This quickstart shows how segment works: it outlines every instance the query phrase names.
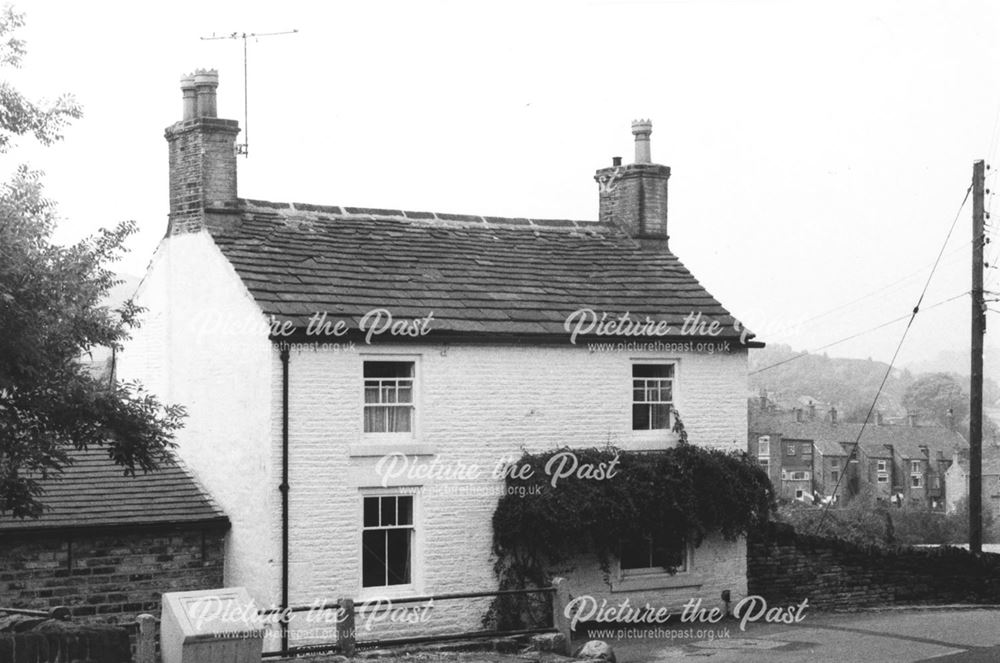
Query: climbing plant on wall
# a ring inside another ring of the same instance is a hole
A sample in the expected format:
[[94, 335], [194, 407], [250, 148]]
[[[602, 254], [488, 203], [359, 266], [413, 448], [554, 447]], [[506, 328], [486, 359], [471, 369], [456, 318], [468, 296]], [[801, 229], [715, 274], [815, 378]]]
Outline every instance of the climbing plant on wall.
[[[687, 540], [698, 546], [707, 534], [717, 533], [732, 541], [766, 522], [774, 506], [774, 492], [765, 471], [744, 453], [729, 453], [688, 444], [684, 434], [678, 446], [659, 452], [629, 452], [613, 447], [582, 449], [558, 449], [536, 454], [525, 453], [505, 473], [506, 489], [493, 515], [495, 570], [501, 589], [548, 586], [547, 568], [584, 555], [593, 555], [606, 575], [622, 541], [647, 536], [669, 540]], [[507, 597], [497, 600], [484, 621], [507, 629], [524, 622], [525, 602]]]

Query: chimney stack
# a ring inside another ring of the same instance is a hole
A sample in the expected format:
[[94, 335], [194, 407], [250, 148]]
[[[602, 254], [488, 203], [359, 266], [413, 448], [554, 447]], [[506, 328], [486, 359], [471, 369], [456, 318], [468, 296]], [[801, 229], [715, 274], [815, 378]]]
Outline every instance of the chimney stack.
[[235, 140], [240, 130], [237, 121], [217, 118], [216, 94], [219, 79], [217, 70], [198, 70], [181, 78], [182, 103], [182, 119], [165, 130], [169, 153], [169, 208], [168, 235], [201, 231], [207, 224], [219, 221], [218, 214], [235, 213], [237, 205], [237, 174]]
[[650, 136], [652, 132], [652, 123], [648, 120], [637, 120], [632, 123], [632, 132], [635, 138], [635, 162], [621, 167], [619, 158], [614, 159], [612, 167], [598, 170], [594, 177], [599, 186], [599, 222], [617, 226], [638, 242], [643, 250], [668, 251], [667, 219], [668, 215], [668, 182], [671, 172], [669, 167], [652, 163], [651, 159]]

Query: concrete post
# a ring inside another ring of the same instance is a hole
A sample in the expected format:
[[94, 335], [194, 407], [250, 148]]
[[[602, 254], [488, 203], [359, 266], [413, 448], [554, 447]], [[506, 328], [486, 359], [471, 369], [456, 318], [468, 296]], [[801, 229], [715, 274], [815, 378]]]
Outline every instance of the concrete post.
[[139, 626], [136, 644], [135, 663], [157, 663], [156, 654], [156, 619], [153, 615], [147, 614], [141, 614], [136, 618]]
[[565, 642], [565, 650], [557, 653], [569, 655], [571, 650], [571, 639], [572, 633], [570, 624], [570, 620], [566, 613], [566, 608], [570, 601], [570, 595], [567, 579], [558, 577], [553, 579], [552, 584], [556, 591], [553, 596], [553, 625], [559, 633], [563, 635]]
[[341, 652], [342, 656], [353, 657], [355, 653], [356, 635], [354, 600], [350, 598], [344, 598], [337, 601], [342, 613], [337, 632], [338, 642]]

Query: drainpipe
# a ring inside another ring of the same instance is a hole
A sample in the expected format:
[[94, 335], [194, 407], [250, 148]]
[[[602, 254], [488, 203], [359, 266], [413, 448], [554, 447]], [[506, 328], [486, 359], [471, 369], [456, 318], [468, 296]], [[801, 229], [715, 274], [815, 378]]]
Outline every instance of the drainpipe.
[[282, 621], [281, 634], [281, 650], [284, 655], [288, 650], [288, 633], [287, 612], [289, 605], [289, 447], [289, 351], [287, 345], [280, 350], [280, 356], [282, 367], [282, 479], [279, 489], [281, 493], [282, 507], [282, 547], [281, 592]]

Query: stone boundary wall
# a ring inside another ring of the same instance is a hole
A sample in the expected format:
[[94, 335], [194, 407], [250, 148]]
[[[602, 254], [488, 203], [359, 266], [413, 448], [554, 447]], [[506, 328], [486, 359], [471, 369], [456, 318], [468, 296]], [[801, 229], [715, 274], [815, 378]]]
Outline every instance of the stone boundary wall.
[[966, 550], [958, 548], [882, 548], [861, 546], [840, 540], [798, 534], [789, 525], [771, 524], [766, 531], [750, 537], [748, 555], [748, 594], [763, 596], [771, 605], [796, 603], [809, 599], [809, 607], [834, 610], [867, 607], [918, 604], [1000, 603], [1000, 555], [985, 553], [978, 559]]

